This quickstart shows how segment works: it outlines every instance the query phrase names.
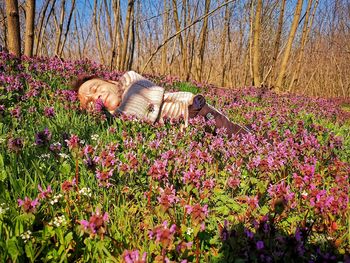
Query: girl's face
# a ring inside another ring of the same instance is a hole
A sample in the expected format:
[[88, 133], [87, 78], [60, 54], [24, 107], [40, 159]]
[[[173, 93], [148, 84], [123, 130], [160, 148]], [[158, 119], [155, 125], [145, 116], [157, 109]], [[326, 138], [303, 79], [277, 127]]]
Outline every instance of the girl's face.
[[122, 100], [123, 89], [119, 82], [112, 81], [107, 81], [100, 79], [92, 79], [83, 83], [80, 87], [78, 91], [78, 97], [81, 103], [81, 108], [89, 110], [93, 110], [96, 102], [99, 98], [101, 100], [108, 111], [113, 114], [120, 105]]

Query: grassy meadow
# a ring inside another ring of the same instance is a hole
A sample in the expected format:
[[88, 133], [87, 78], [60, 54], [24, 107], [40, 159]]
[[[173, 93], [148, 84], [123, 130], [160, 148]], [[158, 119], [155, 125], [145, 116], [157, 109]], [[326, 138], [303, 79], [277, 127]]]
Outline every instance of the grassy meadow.
[[258, 88], [222, 89], [201, 83], [190, 82], [186, 83], [175, 77], [165, 76], [146, 76], [156, 83], [174, 91], [181, 90], [205, 94], [210, 103], [223, 112], [234, 122], [252, 125], [252, 135], [229, 138], [222, 132], [214, 136], [210, 131], [213, 125], [199, 118], [191, 120], [191, 125], [182, 133], [179, 129], [179, 120], [168, 120], [164, 126], [136, 120], [131, 116], [110, 117], [96, 104], [96, 111], [90, 115], [80, 110], [76, 93], [69, 89], [69, 84], [79, 73], [95, 74], [108, 79], [118, 80], [123, 72], [109, 71], [102, 66], [90, 61], [62, 61], [56, 58], [24, 58], [20, 61], [7, 53], [0, 52], [0, 262], [261, 262], [349, 262], [350, 234], [349, 176], [350, 172], [350, 100], [311, 98], [295, 95], [278, 95], [270, 91], [262, 93]]

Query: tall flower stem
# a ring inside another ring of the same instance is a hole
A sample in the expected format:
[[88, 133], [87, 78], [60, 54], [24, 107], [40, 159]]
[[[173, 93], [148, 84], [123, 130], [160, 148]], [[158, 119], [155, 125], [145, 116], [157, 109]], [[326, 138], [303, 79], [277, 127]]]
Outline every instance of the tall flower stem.
[[166, 249], [164, 248], [162, 248], [162, 262], [166, 263], [164, 262], [166, 262]]
[[148, 207], [152, 206], [151, 205], [151, 201], [152, 187], [152, 177], [150, 177], [150, 184], [148, 196]]
[[79, 192], [79, 185], [78, 187], [79, 181], [79, 163], [78, 156], [76, 156], [75, 161], [75, 173], [76, 187], [76, 191]]
[[196, 263], [199, 263], [200, 261], [200, 243], [199, 238], [197, 233], [196, 240]]

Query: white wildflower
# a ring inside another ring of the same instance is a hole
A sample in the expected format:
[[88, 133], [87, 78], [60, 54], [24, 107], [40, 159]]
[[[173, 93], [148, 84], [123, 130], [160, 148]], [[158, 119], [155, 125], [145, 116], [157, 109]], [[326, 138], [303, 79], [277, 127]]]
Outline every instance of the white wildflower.
[[21, 237], [24, 241], [24, 243], [28, 242], [32, 237], [32, 232], [29, 230], [27, 230], [27, 231], [23, 233], [20, 235]]
[[195, 231], [191, 228], [187, 228], [186, 232], [188, 236], [189, 235], [193, 235], [191, 234]]
[[50, 154], [43, 154], [38, 157], [41, 159], [45, 159], [43, 160], [48, 159], [50, 158]]
[[58, 227], [63, 226], [67, 224], [67, 221], [64, 215], [59, 215], [61, 216], [57, 216], [48, 224], [51, 226], [53, 226]]
[[66, 154], [64, 153], [60, 153], [58, 154], [61, 158], [66, 159], [70, 157]]
[[99, 135], [98, 134], [94, 134], [92, 135], [91, 136], [91, 140], [96, 141], [99, 139]]
[[84, 187], [79, 190], [79, 194], [90, 197], [92, 196], [92, 192], [90, 188]]
[[64, 196], [62, 194], [58, 194], [57, 196], [56, 194], [50, 202], [51, 205], [55, 205], [53, 204], [58, 203], [59, 199], [60, 199]]

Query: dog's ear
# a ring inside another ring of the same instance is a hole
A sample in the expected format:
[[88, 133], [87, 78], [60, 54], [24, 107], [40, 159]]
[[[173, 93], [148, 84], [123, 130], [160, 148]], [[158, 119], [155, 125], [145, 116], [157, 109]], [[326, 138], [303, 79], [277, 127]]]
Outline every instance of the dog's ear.
[[99, 78], [95, 75], [81, 74], [82, 75], [78, 75], [78, 78], [70, 83], [70, 86], [72, 90], [78, 91], [81, 85], [85, 82], [92, 79], [97, 78]]
[[192, 104], [193, 110], [198, 111], [206, 104], [206, 101], [203, 95], [197, 95], [193, 98], [193, 102]]

